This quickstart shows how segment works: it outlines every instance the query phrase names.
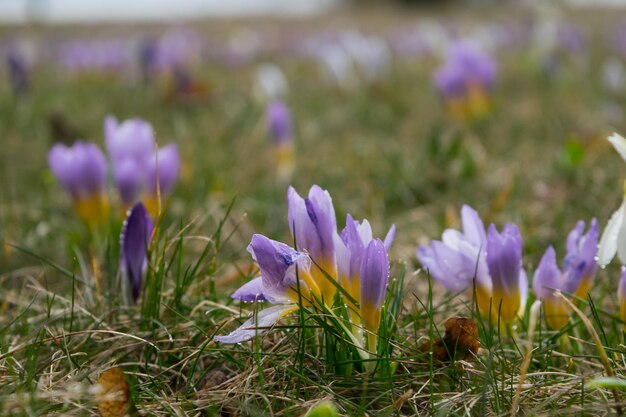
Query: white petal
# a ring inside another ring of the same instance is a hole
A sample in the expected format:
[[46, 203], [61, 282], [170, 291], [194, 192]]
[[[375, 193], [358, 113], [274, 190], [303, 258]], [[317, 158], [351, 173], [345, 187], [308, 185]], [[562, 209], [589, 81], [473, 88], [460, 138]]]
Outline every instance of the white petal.
[[253, 339], [257, 334], [261, 335], [270, 330], [273, 325], [286, 315], [298, 309], [297, 305], [276, 305], [263, 310], [259, 311], [257, 315], [252, 317], [245, 322], [237, 329], [227, 335], [214, 337], [214, 340], [224, 344], [241, 343]]
[[624, 201], [618, 210], [614, 212], [602, 234], [598, 248], [598, 264], [603, 267], [607, 265], [613, 258], [617, 250], [618, 240], [618, 236], [622, 227], [624, 215], [624, 211], [626, 208], [626, 201]]
[[616, 150], [625, 161], [626, 161], [626, 139], [620, 135], [616, 133], [613, 133], [613, 135], [609, 136], [608, 139]]
[[[622, 223], [618, 233], [617, 240], [617, 253], [620, 261], [622, 265], [626, 265], [626, 222], [622, 221]], [[624, 210], [621, 211], [624, 212]]]

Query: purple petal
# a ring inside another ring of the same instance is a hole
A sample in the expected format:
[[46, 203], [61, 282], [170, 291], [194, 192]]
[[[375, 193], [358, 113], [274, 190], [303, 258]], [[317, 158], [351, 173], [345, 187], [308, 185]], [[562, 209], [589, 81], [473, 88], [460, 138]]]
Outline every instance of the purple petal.
[[519, 279], [521, 266], [522, 244], [521, 236], [516, 225], [509, 224], [505, 225], [501, 234], [497, 230], [493, 224], [489, 228], [487, 238], [486, 257], [490, 275], [492, 279], [493, 286], [503, 290], [505, 294], [510, 295], [519, 290]]
[[257, 315], [252, 317], [245, 322], [237, 329], [225, 336], [216, 336], [213, 340], [226, 344], [241, 343], [252, 339], [269, 331], [280, 319], [298, 308], [297, 306], [291, 305], [276, 305], [259, 311]]
[[137, 203], [129, 212], [123, 226], [121, 238], [122, 266], [124, 272], [129, 280], [133, 297], [133, 301], [136, 302], [140, 294], [142, 285], [143, 276], [147, 267], [147, 251], [152, 231], [152, 223], [149, 215], [145, 207], [142, 203]]
[[298, 250], [304, 250], [313, 255], [321, 253], [321, 243], [314, 224], [310, 218], [307, 211], [304, 199], [297, 193], [293, 187], [289, 187], [288, 194], [288, 217], [290, 230], [292, 235], [295, 239]]
[[379, 239], [375, 239], [370, 242], [364, 252], [362, 257], [360, 273], [361, 285], [361, 304], [380, 308], [384, 302], [389, 275], [389, 263], [386, 250], [383, 242]]
[[78, 182], [79, 178], [74, 171], [74, 166], [73, 162], [74, 158], [72, 151], [66, 146], [62, 144], [55, 144], [49, 152], [48, 155], [48, 160], [49, 166], [52, 172], [66, 192], [67, 192], [75, 198], [78, 196], [79, 187]]
[[289, 109], [285, 103], [281, 101], [274, 101], [267, 106], [266, 113], [266, 120], [271, 138], [277, 143], [284, 143], [290, 141], [292, 138], [292, 123]]
[[115, 168], [114, 176], [115, 184], [117, 188], [122, 202], [128, 206], [137, 202], [141, 189], [142, 179], [142, 172], [134, 160], [127, 158]]
[[335, 259], [334, 246], [334, 236], [337, 232], [335, 212], [330, 194], [315, 184], [310, 189], [308, 198], [305, 199], [305, 204], [308, 215], [314, 225], [320, 241], [320, 253], [310, 253], [314, 260], [331, 260]]
[[[288, 291], [292, 288], [297, 287], [296, 272], [296, 268], [301, 273], [308, 273], [310, 266], [310, 259], [306, 254], [295, 250], [286, 244], [272, 240], [262, 235], [254, 234], [248, 249], [258, 264], [261, 272], [262, 282], [262, 293], [267, 300], [272, 303], [289, 302]], [[301, 281], [299, 285], [307, 285]]]
[[563, 280], [561, 272], [557, 266], [555, 249], [551, 245], [544, 254], [534, 274], [533, 283], [533, 289], [537, 297], [542, 298], [553, 298], [553, 292], [556, 290], [562, 290]]
[[395, 224], [393, 224], [388, 231], [386, 236], [384, 240], [384, 244], [387, 251], [391, 248], [395, 239], [396, 232], [396, 228]]
[[262, 277], [257, 277], [242, 286], [234, 292], [231, 296], [231, 298], [244, 302], [265, 301], [266, 300], [263, 294], [263, 284]]
[[104, 126], [106, 147], [114, 165], [119, 161], [130, 157], [136, 161], [145, 161], [153, 153], [155, 145], [154, 132], [152, 126], [146, 121], [139, 119], [130, 119], [118, 124], [114, 117], [108, 116], [105, 120]]
[[[174, 144], [170, 144], [160, 149], [151, 159], [148, 171], [147, 179], [149, 187], [149, 192], [156, 194], [157, 188], [157, 184], [162, 195], [168, 195], [171, 191], [177, 180], [180, 167], [180, 159], [177, 146]], [[157, 173], [158, 175], [158, 183], [157, 180]]]
[[49, 153], [48, 158], [49, 164], [52, 171], [59, 181], [63, 188], [75, 198], [88, 196], [100, 193], [104, 190], [106, 179], [106, 162], [104, 156], [98, 147], [94, 144], [77, 141], [71, 148], [61, 144], [55, 144]]
[[484, 248], [486, 240], [485, 228], [483, 222], [476, 211], [471, 207], [467, 205], [464, 205], [461, 210], [463, 232], [469, 241]]

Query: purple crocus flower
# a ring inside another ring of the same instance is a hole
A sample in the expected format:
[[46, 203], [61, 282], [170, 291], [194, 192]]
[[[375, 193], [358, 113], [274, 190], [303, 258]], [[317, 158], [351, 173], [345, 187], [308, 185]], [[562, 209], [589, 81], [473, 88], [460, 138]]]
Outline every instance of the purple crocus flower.
[[48, 161], [51, 170], [65, 191], [70, 194], [74, 201], [75, 209], [79, 217], [89, 225], [93, 225], [103, 222], [109, 215], [109, 206], [105, 191], [106, 177], [107, 168], [104, 156], [100, 149], [93, 143], [87, 143], [79, 140], [69, 147], [63, 144], [54, 144], [48, 155]]
[[592, 219], [589, 231], [583, 235], [585, 225], [583, 221], [579, 221], [574, 229], [569, 233], [567, 241], [567, 254], [564, 259], [562, 271], [557, 266], [555, 249], [551, 246], [547, 249], [535, 272], [533, 286], [536, 296], [542, 299], [547, 323], [553, 329], [558, 330], [566, 324], [571, 312], [569, 307], [559, 298], [555, 297], [554, 292], [556, 290], [586, 298], [588, 290], [597, 268], [595, 257], [597, 252], [598, 228], [596, 220]]
[[461, 94], [467, 94], [469, 89], [472, 85], [486, 91], [490, 90], [495, 80], [497, 73], [497, 62], [484, 52], [475, 44], [467, 41], [460, 41], [453, 45], [448, 54], [446, 62], [435, 74], [435, 83], [440, 92], [446, 97], [457, 97], [458, 92], [458, 85], [463, 85]]
[[[348, 214], [346, 218], [346, 225], [340, 235], [336, 236], [335, 248], [336, 247], [339, 281], [343, 289], [347, 291], [354, 300], [359, 300], [361, 296], [361, 287], [362, 283], [361, 270], [361, 262], [365, 252], [371, 242], [374, 241], [370, 223], [366, 219], [361, 223], [355, 220]], [[395, 225], [392, 225], [387, 234], [384, 241], [385, 250], [388, 251], [393, 243], [395, 236]], [[349, 302], [347, 302], [350, 313], [350, 317], [352, 322], [355, 326], [359, 324], [360, 318], [359, 314], [352, 314], [356, 311], [356, 306]]]
[[266, 109], [266, 120], [270, 136], [276, 144], [283, 144], [289, 142], [293, 139], [292, 124], [291, 115], [288, 107], [284, 102], [277, 100], [269, 104]]
[[361, 317], [365, 328], [368, 332], [369, 350], [374, 352], [376, 348], [377, 333], [381, 318], [381, 309], [384, 302], [387, 288], [389, 273], [389, 264], [386, 245], [379, 239], [371, 240], [363, 252], [360, 265], [360, 303]]
[[9, 79], [14, 93], [17, 96], [25, 94], [29, 88], [30, 71], [29, 66], [25, 58], [15, 47], [8, 49], [6, 56], [6, 61], [8, 68]]
[[505, 324], [513, 321], [524, 306], [527, 293], [522, 294], [522, 285], [527, 292], [527, 278], [522, 266], [522, 239], [517, 225], [506, 224], [500, 234], [497, 230], [495, 225], [491, 224], [488, 231], [487, 238], [486, 253], [487, 263], [492, 282], [491, 301], [492, 317], [498, 317], [493, 313], [498, 313]]
[[148, 247], [152, 232], [152, 223], [149, 215], [145, 207], [142, 203], [137, 203], [129, 212], [122, 228], [121, 241], [121, 256], [120, 267], [123, 275], [126, 279], [130, 286], [133, 303], [136, 303], [141, 292], [143, 277], [146, 271], [148, 263]]
[[497, 63], [476, 45], [468, 41], [461, 41], [453, 45], [448, 54], [445, 64], [436, 71], [434, 77], [434, 82], [440, 93], [450, 106], [451, 111], [458, 116], [464, 118], [480, 117], [488, 111], [488, 102], [487, 97], [494, 83], [497, 73]]
[[105, 119], [104, 125], [105, 143], [109, 154], [114, 165], [119, 162], [128, 158], [132, 159], [142, 166], [147, 165], [151, 155], [155, 148], [155, 136], [152, 126], [147, 122], [141, 119], [129, 119], [119, 124], [115, 117], [109, 115]]
[[108, 116], [105, 120], [104, 128], [106, 146], [112, 162], [114, 180], [124, 206], [130, 207], [142, 197], [150, 213], [156, 216], [158, 207], [157, 194], [157, 185], [161, 196], [169, 195], [177, 179], [180, 168], [180, 159], [177, 146], [173, 144], [166, 145], [155, 152], [155, 138], [152, 126], [146, 121], [139, 119], [129, 119], [119, 124], [113, 116]]
[[336, 289], [335, 285], [327, 278], [326, 274], [337, 281], [337, 262], [335, 250], [335, 241], [337, 233], [335, 212], [330, 194], [315, 184], [309, 191], [308, 197], [302, 199], [292, 186], [288, 189], [288, 216], [290, 229], [298, 250], [307, 252], [313, 261], [312, 275], [320, 288], [323, 300], [327, 304], [331, 306]]
[[523, 308], [527, 297], [528, 287], [527, 277], [521, 263], [522, 240], [516, 225], [505, 225], [502, 233], [498, 233], [494, 225], [490, 226], [489, 233], [485, 233], [485, 229], [482, 221], [475, 210], [465, 204], [461, 211], [463, 231], [448, 229], [443, 232], [442, 241], [432, 241], [429, 246], [420, 246], [417, 251], [418, 260], [434, 279], [452, 291], [473, 290], [479, 310], [484, 316], [495, 318], [499, 312], [503, 323], [511, 323]]
[[248, 249], [259, 266], [261, 276], [252, 280], [234, 293], [233, 298], [245, 301], [255, 301], [266, 300], [275, 305], [262, 310], [228, 335], [214, 337], [220, 343], [239, 343], [252, 339], [258, 334], [263, 334], [281, 318], [298, 309], [301, 301], [305, 305], [310, 305], [313, 301], [314, 296], [320, 298], [321, 294], [317, 285], [310, 275], [311, 261], [307, 254], [296, 250], [283, 243], [272, 240], [262, 235], [254, 234]]

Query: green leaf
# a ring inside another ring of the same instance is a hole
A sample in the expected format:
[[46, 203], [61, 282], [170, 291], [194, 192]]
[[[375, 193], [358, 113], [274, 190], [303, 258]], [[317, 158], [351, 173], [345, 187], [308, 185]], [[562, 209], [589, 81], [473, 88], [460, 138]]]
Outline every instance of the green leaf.
[[626, 389], [626, 379], [619, 378], [615, 377], [600, 377], [593, 380], [587, 384], [588, 387], [593, 388], [621, 389]]
[[309, 410], [305, 416], [306, 417], [339, 417], [339, 413], [335, 405], [330, 401], [326, 400], [316, 405]]

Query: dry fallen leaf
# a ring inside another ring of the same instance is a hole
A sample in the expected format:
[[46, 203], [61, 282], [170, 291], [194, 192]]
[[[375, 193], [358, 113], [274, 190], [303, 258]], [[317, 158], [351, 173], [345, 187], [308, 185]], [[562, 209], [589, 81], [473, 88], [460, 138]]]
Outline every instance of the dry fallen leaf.
[[[434, 359], [442, 362], [449, 361], [453, 358], [456, 360], [463, 360], [473, 355], [476, 355], [479, 349], [478, 329], [473, 320], [468, 318], [455, 317], [447, 320], [445, 324], [445, 334], [443, 338], [436, 339], [433, 343], [432, 348]], [[431, 350], [431, 343], [430, 341], [423, 344], [419, 349], [423, 352], [427, 352]]]
[[107, 370], [102, 373], [97, 381], [96, 386], [98, 387], [96, 397], [99, 412], [102, 417], [123, 417], [129, 415], [129, 387], [124, 374], [120, 368], [115, 367]]

